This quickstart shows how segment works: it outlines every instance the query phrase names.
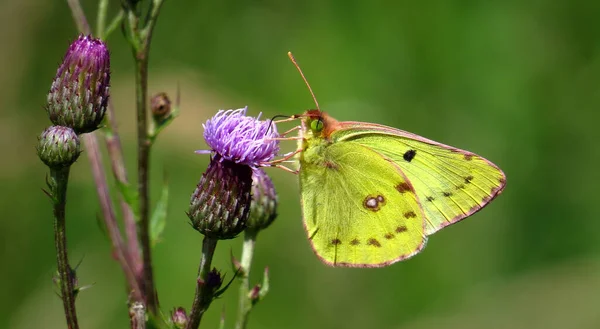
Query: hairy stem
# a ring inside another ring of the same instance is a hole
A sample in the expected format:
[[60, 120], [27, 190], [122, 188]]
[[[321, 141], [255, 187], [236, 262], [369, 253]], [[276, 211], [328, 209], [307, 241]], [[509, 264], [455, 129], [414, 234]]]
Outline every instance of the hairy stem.
[[149, 234], [149, 193], [150, 145], [147, 134], [147, 72], [148, 62], [146, 57], [147, 53], [143, 52], [136, 55], [136, 94], [138, 133], [138, 187], [140, 226], [138, 233], [142, 248], [143, 260], [143, 267], [144, 289], [148, 308], [152, 313], [156, 313], [157, 307], [156, 294], [154, 284], [151, 253], [151, 244]]
[[149, 176], [151, 143], [148, 136], [147, 90], [148, 80], [148, 62], [152, 34], [163, 0], [153, 0], [153, 5], [151, 9], [151, 15], [143, 30], [139, 32], [139, 13], [129, 13], [130, 21], [130, 28], [137, 41], [133, 46], [136, 66], [136, 98], [138, 145], [138, 188], [140, 225], [138, 233], [142, 249], [144, 289], [148, 309], [152, 314], [157, 314], [158, 308], [158, 302], [154, 283], [151, 253], [151, 244], [149, 234], [149, 209], [150, 205], [149, 194]]
[[[126, 187], [129, 183], [124, 163], [123, 154], [120, 138], [117, 129], [117, 125], [113, 107], [111, 102], [109, 101], [107, 112], [107, 128], [105, 134], [105, 140], [113, 174], [116, 180]], [[129, 256], [131, 266], [136, 274], [136, 276], [141, 276], [143, 265], [138, 240], [137, 226], [134, 214], [132, 208], [125, 200], [122, 195], [119, 195], [119, 202], [123, 217], [125, 233], [127, 240], [127, 247], [126, 251]]]
[[105, 29], [106, 17], [108, 6], [108, 0], [99, 0], [98, 5], [98, 9], [96, 27], [96, 34], [98, 38], [103, 38], [103, 36]]
[[73, 18], [77, 25], [79, 32], [86, 34], [90, 34], [91, 30], [79, 1], [80, 0], [67, 0], [69, 6], [71, 10]]
[[242, 255], [241, 264], [242, 281], [240, 285], [239, 295], [238, 316], [236, 325], [236, 329], [242, 329], [246, 328], [250, 312], [252, 308], [252, 304], [249, 296], [249, 277], [256, 239], [258, 231], [250, 229], [245, 229], [244, 240]]
[[124, 244], [116, 219], [115, 214], [110, 197], [99, 148], [95, 133], [89, 133], [82, 136], [88, 158], [89, 159], [103, 217], [112, 246], [115, 257], [121, 266], [124, 273], [133, 298], [134, 300], [139, 301], [143, 300], [142, 295], [142, 291], [133, 268], [131, 266], [132, 262], [127, 253]]
[[75, 303], [75, 286], [74, 288], [75, 275], [68, 262], [67, 247], [65, 216], [66, 196], [70, 167], [65, 167], [58, 169], [51, 169], [51, 183], [52, 189], [51, 193], [53, 198], [54, 214], [55, 245], [57, 254], [57, 261], [59, 280], [64, 309], [68, 328], [75, 329], [79, 328], [76, 312]]
[[190, 310], [189, 318], [186, 329], [197, 329], [199, 326], [203, 315], [208, 308], [213, 298], [210, 288], [206, 283], [207, 281], [207, 276], [210, 271], [212, 260], [218, 240], [206, 237], [203, 239], [202, 254], [199, 267], [197, 283], [195, 295], [191, 311]]

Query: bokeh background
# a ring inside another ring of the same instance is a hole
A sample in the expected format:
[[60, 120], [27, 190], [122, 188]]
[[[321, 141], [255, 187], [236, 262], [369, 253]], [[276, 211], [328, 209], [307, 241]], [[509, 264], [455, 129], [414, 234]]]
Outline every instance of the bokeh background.
[[[192, 152], [204, 148], [201, 124], [219, 109], [249, 106], [251, 114], [292, 115], [314, 106], [302, 81], [285, 54], [293, 51], [316, 93], [322, 108], [338, 119], [383, 123], [481, 154], [499, 165], [509, 177], [505, 192], [480, 213], [431, 237], [427, 248], [416, 257], [383, 269], [340, 269], [324, 266], [313, 254], [302, 227], [297, 176], [270, 169], [280, 196], [280, 217], [259, 237], [251, 281], [258, 282], [266, 265], [271, 269], [271, 292], [251, 313], [251, 328], [600, 328], [600, 221], [599, 200], [600, 19], [600, 1], [359, 1], [181, 1], [166, 1], [152, 43], [150, 70], [150, 93], [165, 91], [174, 96], [177, 84], [181, 86], [182, 114], [161, 136], [153, 151], [153, 197], [156, 201], [163, 172], [168, 174], [171, 193], [168, 222], [163, 242], [155, 248], [155, 270], [162, 309], [191, 305], [202, 237], [188, 225], [185, 213], [193, 190], [209, 159]], [[69, 42], [77, 36], [66, 1], [4, 0], [0, 2], [0, 213], [0, 328], [65, 328], [62, 307], [51, 281], [55, 268], [51, 207], [42, 190], [46, 170], [35, 154], [36, 137], [49, 123], [43, 108], [48, 88]], [[127, 328], [128, 320], [123, 276], [110, 255], [109, 243], [97, 224], [99, 209], [86, 156], [73, 167], [68, 198], [68, 233], [71, 262], [83, 261], [78, 270], [81, 285], [95, 284], [77, 299], [81, 328]], [[132, 55], [119, 30], [107, 40], [112, 52], [112, 97], [117, 110], [130, 175], [135, 178], [135, 146]], [[236, 311], [237, 284], [212, 306], [204, 320], [204, 328], [216, 328], [222, 310], [226, 311], [226, 327], [233, 327]], [[229, 252], [240, 255], [241, 240], [219, 243], [215, 265], [230, 274]], [[84, 9], [94, 25], [96, 1], [84, 0]], [[111, 1], [111, 15], [117, 11], [119, 1]], [[288, 152], [295, 148], [292, 142], [282, 145]]]

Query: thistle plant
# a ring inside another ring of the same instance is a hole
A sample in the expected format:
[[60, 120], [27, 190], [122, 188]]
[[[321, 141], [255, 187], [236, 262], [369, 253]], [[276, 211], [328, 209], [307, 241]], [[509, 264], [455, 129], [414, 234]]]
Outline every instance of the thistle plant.
[[[148, 101], [148, 58], [152, 36], [163, 2], [159, 0], [121, 0], [121, 9], [107, 25], [108, 0], [98, 1], [97, 26], [93, 36], [85, 14], [78, 0], [67, 0], [80, 34], [69, 46], [50, 86], [45, 109], [53, 125], [42, 132], [38, 139], [37, 154], [50, 171], [47, 193], [53, 204], [55, 240], [58, 268], [56, 281], [59, 286], [68, 328], [79, 328], [75, 302], [78, 291], [76, 269], [69, 265], [66, 234], [66, 195], [70, 168], [84, 150], [90, 163], [105, 226], [114, 257], [120, 265], [127, 283], [130, 328], [198, 328], [203, 315], [214, 299], [222, 295], [237, 277], [241, 278], [238, 327], [245, 327], [251, 309], [268, 291], [267, 270], [262, 283], [249, 288], [248, 277], [257, 233], [271, 225], [276, 216], [277, 197], [273, 184], [261, 167], [268, 166], [279, 152], [279, 135], [273, 123], [247, 115], [247, 108], [219, 112], [204, 123], [204, 139], [210, 149], [196, 152], [210, 155], [210, 162], [191, 197], [187, 213], [193, 228], [203, 235], [200, 263], [195, 288], [195, 295], [189, 314], [181, 307], [175, 308], [168, 317], [161, 312], [154, 280], [151, 249], [159, 242], [167, 218], [168, 188], [163, 185], [160, 199], [156, 204], [154, 213], [150, 215], [150, 153], [155, 141], [179, 114], [179, 94], [173, 103], [165, 92], [159, 92]], [[129, 185], [114, 109], [110, 97], [110, 53], [106, 38], [120, 26], [134, 54], [138, 145], [137, 186]], [[224, 273], [211, 266], [218, 240], [233, 239], [243, 233], [244, 241], [241, 264], [235, 261], [235, 272], [226, 284]], [[100, 150], [101, 139], [106, 147], [118, 195], [112, 197]], [[113, 204], [113, 200], [118, 200], [119, 210]], [[119, 216], [124, 223], [116, 222]]]
[[50, 170], [50, 177], [47, 183], [49, 190], [44, 192], [50, 197], [53, 206], [54, 222], [55, 244], [57, 255], [57, 276], [56, 281], [59, 286], [65, 314], [69, 328], [78, 328], [78, 322], [75, 305], [76, 289], [76, 273], [69, 263], [67, 249], [66, 224], [66, 201], [67, 189], [70, 167], [77, 159], [81, 151], [78, 137], [70, 127], [52, 126], [44, 131], [39, 138], [37, 149], [38, 155]]
[[266, 122], [246, 115], [247, 107], [236, 110], [220, 111], [204, 124], [204, 138], [211, 150], [195, 151], [200, 154], [207, 153], [211, 154], [211, 159], [207, 170], [203, 175], [192, 196], [188, 214], [194, 228], [204, 235], [196, 293], [187, 326], [188, 329], [197, 328], [205, 311], [215, 297], [214, 288], [209, 281], [211, 262], [218, 240], [231, 239], [235, 237], [246, 229], [251, 206], [252, 176], [253, 170], [274, 158], [279, 150], [277, 129]]
[[70, 166], [77, 160], [81, 152], [79, 138], [77, 134], [91, 132], [97, 129], [99, 124], [103, 119], [109, 95], [110, 63], [108, 50], [102, 41], [88, 36], [80, 36], [68, 49], [52, 83], [45, 108], [50, 119], [56, 125], [47, 129], [40, 135], [37, 150], [38, 155], [50, 171], [50, 177], [47, 183], [49, 190], [45, 192], [51, 199], [53, 205], [55, 240], [57, 254], [58, 278], [64, 310], [69, 328], [78, 328], [75, 301], [76, 294], [78, 290], [75, 270], [71, 267], [68, 260], [65, 209]]

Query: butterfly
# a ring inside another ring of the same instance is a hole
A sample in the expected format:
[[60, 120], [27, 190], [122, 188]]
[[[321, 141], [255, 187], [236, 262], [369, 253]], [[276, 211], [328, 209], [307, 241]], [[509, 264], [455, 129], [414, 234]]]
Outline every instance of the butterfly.
[[428, 236], [479, 211], [502, 192], [506, 183], [506, 176], [495, 164], [473, 153], [436, 142], [408, 132], [378, 124], [359, 122], [340, 122], [320, 110], [314, 94], [292, 55], [288, 53], [308, 86], [318, 110], [310, 110], [296, 117], [302, 118], [298, 140], [299, 177], [304, 224], [310, 242], [317, 256], [328, 265], [346, 267], [383, 267], [408, 258], [418, 253], [425, 247]]

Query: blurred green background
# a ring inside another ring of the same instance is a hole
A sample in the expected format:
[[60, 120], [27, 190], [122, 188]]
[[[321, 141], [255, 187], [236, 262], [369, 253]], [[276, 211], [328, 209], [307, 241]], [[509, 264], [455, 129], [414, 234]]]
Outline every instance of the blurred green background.
[[[482, 212], [431, 237], [423, 254], [384, 269], [341, 269], [326, 267], [314, 256], [302, 227], [297, 176], [269, 169], [279, 191], [281, 216], [266, 232], [260, 233], [251, 281], [259, 282], [263, 267], [270, 266], [271, 292], [251, 314], [250, 328], [600, 328], [600, 239], [598, 126], [600, 102], [600, 3], [586, 0], [562, 1], [354, 1], [170, 1], [164, 5], [152, 44], [150, 68], [150, 93], [165, 91], [174, 95], [178, 83], [181, 87], [182, 115], [162, 134], [152, 153], [154, 200], [164, 171], [168, 174], [171, 191], [170, 214], [163, 242], [156, 247], [154, 264], [162, 310], [191, 305], [202, 237], [188, 225], [186, 214], [190, 196], [209, 159], [192, 152], [204, 148], [201, 124], [219, 109], [249, 106], [251, 113], [294, 115], [314, 106], [303, 82], [285, 54], [293, 51], [315, 91], [322, 108], [340, 120], [355, 120], [387, 124], [483, 155], [500, 166], [508, 176], [506, 191]], [[3, 154], [0, 164], [1, 207], [0, 236], [0, 328], [65, 328], [62, 307], [51, 281], [55, 268], [51, 206], [42, 191], [46, 170], [35, 154], [36, 137], [49, 123], [42, 107], [58, 63], [76, 32], [66, 1], [6, 0], [0, 1], [0, 143]], [[123, 276], [97, 223], [99, 209], [87, 159], [83, 156], [72, 171], [67, 212], [71, 263], [84, 259], [78, 271], [80, 284], [96, 284], [79, 296], [77, 304], [82, 328], [128, 328], [128, 320]], [[116, 107], [131, 177], [135, 177], [133, 62], [129, 48], [118, 30], [108, 41], [112, 54], [112, 98]], [[235, 323], [237, 283], [207, 312], [202, 328], [215, 328], [224, 308], [227, 328]], [[241, 240], [219, 243], [214, 265], [230, 273], [229, 250], [240, 256]], [[96, 1], [82, 1], [91, 23], [95, 23]], [[111, 1], [111, 15], [117, 11], [119, 1]], [[296, 145], [284, 142], [283, 149], [290, 152]]]

